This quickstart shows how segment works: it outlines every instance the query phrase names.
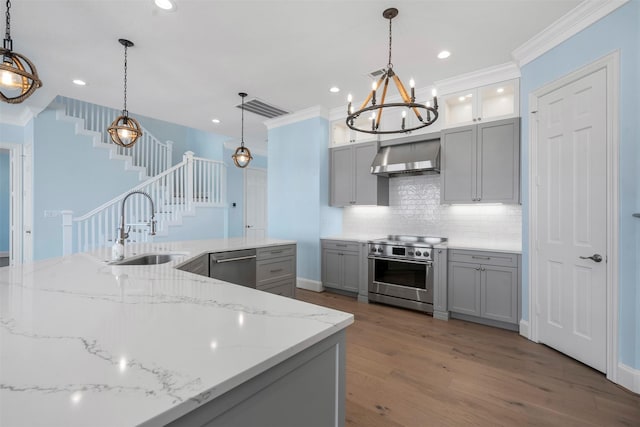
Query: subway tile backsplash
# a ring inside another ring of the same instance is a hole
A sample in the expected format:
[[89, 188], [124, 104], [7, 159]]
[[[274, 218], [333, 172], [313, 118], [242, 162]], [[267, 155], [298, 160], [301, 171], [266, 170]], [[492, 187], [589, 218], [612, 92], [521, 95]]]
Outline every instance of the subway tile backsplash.
[[390, 234], [426, 235], [447, 237], [452, 240], [474, 243], [521, 243], [522, 209], [520, 205], [440, 205], [440, 175], [423, 175], [419, 176], [394, 177], [389, 180], [390, 194], [389, 207], [359, 206], [343, 208], [343, 231], [349, 234], [379, 236]]

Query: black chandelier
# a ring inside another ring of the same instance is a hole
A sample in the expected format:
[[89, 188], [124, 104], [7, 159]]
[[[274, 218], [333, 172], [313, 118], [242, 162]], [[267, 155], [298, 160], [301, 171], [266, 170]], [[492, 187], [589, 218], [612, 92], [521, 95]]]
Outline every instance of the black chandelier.
[[13, 104], [21, 103], [26, 99], [38, 88], [42, 86], [42, 83], [38, 76], [37, 71], [33, 63], [26, 57], [18, 53], [13, 51], [13, 41], [10, 34], [10, 13], [11, 1], [6, 0], [6, 31], [3, 46], [0, 50], [0, 54], [2, 57], [2, 62], [0, 62], [0, 100]]
[[[432, 93], [433, 97], [433, 105], [428, 100], [425, 104], [416, 102], [415, 97], [415, 84], [412, 78], [410, 82], [410, 96], [394, 69], [391, 61], [392, 31], [392, 19], [398, 15], [398, 10], [394, 8], [388, 8], [383, 13], [384, 18], [389, 20], [389, 58], [387, 67], [377, 82], [373, 82], [371, 91], [368, 96], [357, 111], [353, 111], [351, 94], [349, 96], [346, 123], [348, 127], [356, 131], [373, 134], [383, 134], [406, 133], [429, 126], [438, 119], [438, 107], [435, 89]], [[397, 121], [398, 127], [390, 130], [380, 129], [381, 118], [384, 110], [388, 110], [402, 109], [402, 119]], [[390, 79], [392, 79], [403, 102], [385, 103]], [[362, 114], [371, 112], [370, 118], [371, 124], [370, 129], [362, 127], [357, 120]], [[406, 126], [406, 119], [407, 113], [414, 113], [417, 119], [417, 124]], [[383, 87], [380, 103], [376, 104], [376, 92]]]
[[248, 166], [250, 162], [253, 158], [250, 151], [244, 144], [244, 138], [243, 134], [244, 126], [244, 99], [248, 94], [240, 91], [239, 95], [242, 99], [241, 109], [242, 111], [241, 138], [241, 145], [237, 148], [232, 156], [235, 165], [240, 168], [244, 168]]
[[127, 104], [127, 48], [134, 46], [134, 43], [125, 39], [119, 39], [118, 42], [124, 46], [124, 107], [122, 111], [122, 115], [117, 117], [108, 128], [108, 132], [111, 138], [114, 143], [123, 147], [128, 148], [132, 147], [142, 135], [141, 127], [138, 121], [128, 115]]

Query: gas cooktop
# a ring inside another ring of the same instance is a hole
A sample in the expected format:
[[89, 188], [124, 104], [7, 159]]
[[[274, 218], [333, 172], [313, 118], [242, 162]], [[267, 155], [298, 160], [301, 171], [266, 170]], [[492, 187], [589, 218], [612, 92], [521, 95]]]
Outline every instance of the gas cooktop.
[[372, 240], [368, 243], [402, 246], [410, 247], [413, 246], [427, 247], [431, 247], [438, 244], [446, 242], [449, 239], [441, 237], [415, 236], [411, 235], [388, 235], [387, 237], [379, 239]]

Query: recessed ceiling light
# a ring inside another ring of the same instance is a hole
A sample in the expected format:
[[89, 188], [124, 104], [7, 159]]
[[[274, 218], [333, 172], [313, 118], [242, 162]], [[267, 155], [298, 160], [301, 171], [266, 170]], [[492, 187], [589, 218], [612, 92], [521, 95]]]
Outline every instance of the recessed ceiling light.
[[463, 102], [464, 100], [465, 102], [466, 97], [464, 96], [460, 96], [459, 99], [459, 101]]
[[219, 124], [220, 122], [220, 120], [216, 118], [212, 119], [212, 122], [215, 124]]
[[437, 57], [440, 59], [444, 59], [448, 58], [451, 54], [449, 51], [444, 50], [439, 53], [438, 53]]
[[329, 89], [329, 91], [332, 93], [336, 93], [340, 92], [340, 88], [339, 88], [335, 86], [334, 86]]
[[155, 5], [160, 8], [167, 11], [172, 10], [175, 8], [175, 3], [171, 0], [154, 0]]
[[502, 93], [504, 92], [504, 88], [501, 87], [497, 89], [497, 93]]
[[85, 86], [86, 84], [86, 82], [82, 80], [78, 79], [74, 79], [73, 82], [76, 85], [81, 86]]

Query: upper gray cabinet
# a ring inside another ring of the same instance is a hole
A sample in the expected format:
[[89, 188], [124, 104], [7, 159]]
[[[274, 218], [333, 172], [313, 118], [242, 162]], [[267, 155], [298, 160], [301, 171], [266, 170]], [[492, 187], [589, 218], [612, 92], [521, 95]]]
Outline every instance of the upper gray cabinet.
[[514, 118], [443, 130], [441, 134], [441, 203], [495, 203], [516, 204], [520, 203], [520, 118]]
[[330, 148], [330, 205], [340, 207], [358, 205], [380, 205], [387, 206], [389, 202], [388, 187], [388, 178], [375, 176], [370, 173], [371, 164], [378, 150], [378, 145], [376, 141], [366, 143]]

